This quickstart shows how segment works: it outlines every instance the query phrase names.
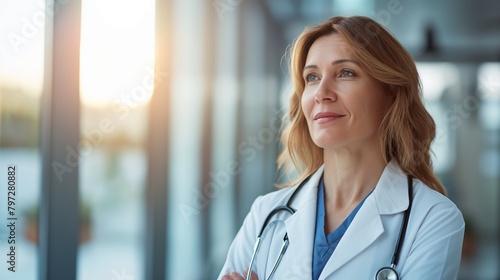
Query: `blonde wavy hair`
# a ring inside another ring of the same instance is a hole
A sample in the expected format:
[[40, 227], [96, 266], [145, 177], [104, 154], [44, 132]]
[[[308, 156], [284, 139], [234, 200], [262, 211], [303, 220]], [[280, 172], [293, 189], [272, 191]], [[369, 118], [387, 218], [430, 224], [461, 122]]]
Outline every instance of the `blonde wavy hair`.
[[352, 17], [336, 17], [329, 19], [318, 25], [308, 28], [296, 39], [290, 54], [290, 71], [293, 88], [288, 115], [284, 117], [287, 124], [282, 132], [281, 139], [283, 150], [278, 159], [278, 167], [283, 169], [286, 174], [297, 173], [297, 179], [280, 186], [291, 186], [303, 180], [316, 171], [323, 163], [323, 150], [314, 144], [310, 136], [306, 120], [301, 107], [301, 98], [305, 85], [302, 75], [308, 52], [311, 46], [318, 38], [331, 34], [339, 34], [349, 46], [354, 56], [368, 74], [380, 82], [391, 97], [387, 112], [379, 128], [379, 134], [386, 163], [394, 158], [404, 172], [420, 180], [431, 188], [445, 195], [447, 191], [433, 172], [430, 154], [430, 146], [436, 134], [434, 121], [423, 105], [420, 80], [413, 58], [395, 38], [382, 26], [370, 18], [358, 16]]

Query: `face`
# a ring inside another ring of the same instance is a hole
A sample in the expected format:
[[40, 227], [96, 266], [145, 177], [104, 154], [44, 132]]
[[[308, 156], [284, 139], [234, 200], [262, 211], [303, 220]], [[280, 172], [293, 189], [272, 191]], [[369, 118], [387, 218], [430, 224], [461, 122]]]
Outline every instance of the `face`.
[[313, 142], [318, 146], [325, 149], [360, 149], [370, 144], [380, 145], [377, 135], [379, 126], [384, 116], [389, 100], [388, 94], [384, 92], [382, 85], [365, 71], [361, 67], [352, 54], [349, 47], [341, 36], [336, 34], [331, 34], [317, 39], [312, 45], [308, 53], [303, 73], [303, 78], [305, 82], [305, 86], [302, 96], [302, 107]]

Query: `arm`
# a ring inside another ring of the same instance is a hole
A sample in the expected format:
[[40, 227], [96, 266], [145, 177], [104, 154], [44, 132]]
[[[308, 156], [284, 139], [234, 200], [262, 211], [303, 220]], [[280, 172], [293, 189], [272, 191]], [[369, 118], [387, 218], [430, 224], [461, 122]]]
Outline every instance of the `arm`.
[[401, 278], [405, 280], [420, 279], [436, 279], [449, 280], [456, 279], [459, 269], [464, 231], [464, 221], [461, 212], [451, 203], [444, 208], [437, 205], [433, 206], [425, 216], [418, 230], [407, 259], [402, 270]]
[[[221, 280], [244, 280], [246, 279], [247, 271], [246, 269], [245, 272], [241, 275], [235, 272], [230, 273], [232, 274], [227, 274], [222, 276]], [[252, 272], [250, 280], [259, 280], [256, 274]]]

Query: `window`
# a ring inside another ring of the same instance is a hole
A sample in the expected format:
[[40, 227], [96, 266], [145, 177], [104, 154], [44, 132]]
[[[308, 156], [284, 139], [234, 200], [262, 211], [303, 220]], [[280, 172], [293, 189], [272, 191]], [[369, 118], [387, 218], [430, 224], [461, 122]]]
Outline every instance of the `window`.
[[[0, 279], [36, 279], [36, 273], [38, 264], [37, 249], [37, 213], [39, 208], [41, 168], [40, 151], [38, 142], [40, 114], [40, 97], [42, 92], [44, 43], [45, 11], [43, 5], [39, 5], [38, 1], [6, 1], [2, 0], [0, 14], [0, 66], [0, 179], [2, 186], [0, 190], [0, 219], [3, 223], [7, 222], [7, 217], [16, 217], [15, 224], [15, 244], [6, 242], [7, 236], [12, 236], [9, 228], [5, 226], [0, 227], [0, 252], [4, 261], [0, 267]], [[7, 167], [11, 165], [16, 165], [16, 173], [15, 212], [14, 216], [8, 216], [7, 206]], [[11, 254], [10, 245], [15, 245], [15, 266], [5, 262], [7, 254]], [[8, 270], [9, 266], [16, 270], [15, 274]]]
[[145, 190], [147, 163], [144, 145], [147, 134], [147, 117], [148, 103], [151, 97], [155, 83], [154, 64], [154, 0], [101, 1], [91, 0], [82, 0], [82, 24], [80, 62], [81, 77], [80, 96], [82, 101], [80, 163], [80, 188], [81, 222], [80, 243], [78, 253], [78, 280], [109, 279], [121, 279], [125, 277], [144, 278], [144, 260]]

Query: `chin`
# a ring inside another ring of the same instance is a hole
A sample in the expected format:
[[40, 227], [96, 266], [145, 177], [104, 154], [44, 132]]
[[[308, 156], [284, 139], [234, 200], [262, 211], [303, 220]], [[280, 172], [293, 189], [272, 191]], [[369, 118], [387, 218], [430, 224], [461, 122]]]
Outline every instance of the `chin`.
[[342, 142], [337, 139], [313, 139], [314, 144], [320, 148], [327, 149], [333, 149], [342, 147]]

